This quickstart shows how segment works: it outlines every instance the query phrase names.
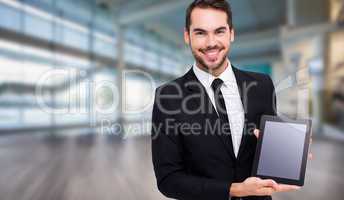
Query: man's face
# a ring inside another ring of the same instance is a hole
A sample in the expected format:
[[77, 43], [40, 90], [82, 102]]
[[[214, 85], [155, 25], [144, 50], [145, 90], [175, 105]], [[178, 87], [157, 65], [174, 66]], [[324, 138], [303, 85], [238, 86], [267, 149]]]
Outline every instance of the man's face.
[[227, 17], [226, 13], [222, 11], [209, 8], [194, 8], [191, 14], [191, 23], [189, 33], [185, 28], [184, 33], [184, 38], [186, 43], [190, 45], [191, 49], [196, 61], [197, 65], [205, 70], [209, 71], [213, 71], [222, 67], [227, 64], [226, 60], [230, 47], [230, 42], [234, 41], [234, 31], [229, 26], [227, 22]]

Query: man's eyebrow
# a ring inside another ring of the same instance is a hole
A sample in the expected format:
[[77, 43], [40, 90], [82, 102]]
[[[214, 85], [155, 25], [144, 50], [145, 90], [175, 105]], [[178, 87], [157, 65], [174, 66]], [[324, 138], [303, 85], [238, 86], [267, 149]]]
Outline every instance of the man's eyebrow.
[[[200, 28], [197, 28], [193, 29], [193, 32], [208, 32], [205, 30]], [[220, 27], [214, 30], [216, 31], [225, 30], [226, 28], [227, 27], [224, 26]]]
[[224, 26], [217, 28], [215, 31], [225, 30], [227, 28]]
[[206, 30], [200, 28], [197, 28], [193, 29], [193, 32], [206, 32]]

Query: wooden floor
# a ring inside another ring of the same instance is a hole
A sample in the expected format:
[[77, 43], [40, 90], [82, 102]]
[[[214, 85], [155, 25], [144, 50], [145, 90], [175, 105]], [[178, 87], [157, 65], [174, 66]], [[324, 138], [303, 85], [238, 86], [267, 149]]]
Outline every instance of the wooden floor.
[[[114, 136], [87, 136], [52, 138], [37, 136], [0, 136], [0, 200], [131, 200], [145, 200], [166, 199], [157, 191], [151, 163], [150, 141], [148, 137], [124, 140], [120, 140]], [[344, 144], [321, 140], [315, 140], [312, 148], [315, 158], [308, 165], [306, 186], [301, 190], [296, 192], [274, 195], [275, 200], [309, 200], [342, 200], [344, 195]]]

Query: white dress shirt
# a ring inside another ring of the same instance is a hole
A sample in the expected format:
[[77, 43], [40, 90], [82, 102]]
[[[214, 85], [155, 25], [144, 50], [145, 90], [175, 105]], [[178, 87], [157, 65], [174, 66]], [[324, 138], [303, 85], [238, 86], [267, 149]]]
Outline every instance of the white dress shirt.
[[236, 157], [237, 157], [242, 137], [243, 130], [244, 126], [244, 113], [243, 106], [241, 100], [237, 83], [229, 59], [228, 61], [228, 65], [224, 72], [217, 77], [215, 77], [211, 74], [207, 72], [202, 70], [194, 63], [193, 70], [197, 78], [205, 88], [208, 95], [216, 111], [214, 92], [211, 86], [214, 79], [219, 78], [223, 81], [223, 83], [220, 89], [224, 97], [227, 113], [228, 119], [230, 124], [231, 134], [233, 145], [233, 149]]

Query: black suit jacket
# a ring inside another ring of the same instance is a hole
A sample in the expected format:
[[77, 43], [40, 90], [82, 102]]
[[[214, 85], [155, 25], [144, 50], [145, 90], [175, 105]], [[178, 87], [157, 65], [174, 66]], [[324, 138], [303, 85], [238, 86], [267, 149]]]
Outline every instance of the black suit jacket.
[[[232, 183], [244, 181], [251, 173], [257, 140], [252, 131], [259, 126], [261, 115], [266, 114], [275, 115], [275, 95], [273, 83], [267, 75], [243, 71], [232, 67], [238, 86], [245, 113], [245, 125], [237, 159], [233, 151], [231, 136], [223, 134], [217, 114], [203, 86], [196, 77], [192, 68], [183, 76], [175, 80], [161, 86], [156, 89], [155, 99], [152, 116], [152, 157], [158, 188], [164, 195], [170, 198], [186, 200], [229, 200], [229, 189]], [[251, 196], [243, 199], [269, 199], [272, 197], [255, 197]]]

